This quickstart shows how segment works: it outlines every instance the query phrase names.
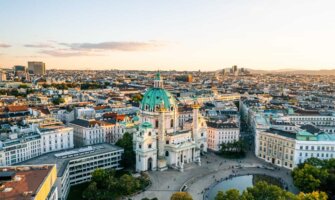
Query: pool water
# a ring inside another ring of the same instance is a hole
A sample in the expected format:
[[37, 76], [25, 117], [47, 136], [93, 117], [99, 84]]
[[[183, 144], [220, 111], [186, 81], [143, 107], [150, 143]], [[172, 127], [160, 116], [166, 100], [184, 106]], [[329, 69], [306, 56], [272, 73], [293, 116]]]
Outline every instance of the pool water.
[[281, 187], [281, 185], [280, 181], [275, 178], [267, 176], [261, 175], [245, 175], [241, 176], [237, 176], [226, 180], [224, 180], [212, 187], [208, 193], [208, 199], [210, 200], [214, 200], [216, 195], [220, 191], [225, 191], [231, 189], [236, 189], [240, 191], [240, 193], [241, 193], [249, 187], [251, 187], [257, 182], [263, 180], [279, 186]]

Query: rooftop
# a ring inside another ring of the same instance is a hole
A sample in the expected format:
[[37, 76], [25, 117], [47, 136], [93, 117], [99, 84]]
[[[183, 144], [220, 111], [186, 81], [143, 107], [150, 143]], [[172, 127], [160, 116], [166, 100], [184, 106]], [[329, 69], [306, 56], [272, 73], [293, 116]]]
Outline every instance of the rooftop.
[[335, 143], [335, 136], [334, 134], [322, 133], [320, 134], [318, 134], [317, 137], [318, 141], [334, 141]]
[[224, 121], [219, 120], [215, 121], [208, 121], [207, 124], [208, 127], [217, 128], [223, 129], [224, 128], [237, 128], [239, 127], [238, 124], [232, 121]]
[[99, 144], [80, 148], [76, 148], [71, 150], [54, 152], [50, 153], [25, 161], [19, 164], [29, 165], [42, 164], [56, 164], [57, 169], [58, 177], [61, 177], [63, 174], [69, 161], [80, 158], [106, 153], [119, 150], [122, 150], [122, 148], [117, 146], [105, 143], [101, 143], [103, 144]]
[[50, 165], [41, 165], [37, 166], [22, 166], [0, 167], [0, 174], [2, 173], [10, 179], [3, 182], [4, 188], [0, 192], [0, 199], [12, 200], [23, 199], [33, 199], [44, 180], [54, 166]]
[[271, 128], [266, 131], [269, 133], [270, 133], [278, 135], [285, 137], [287, 137], [292, 139], [296, 139], [296, 133], [294, 133], [283, 131], [282, 130], [272, 129]]
[[106, 125], [110, 123], [104, 121], [90, 120], [81, 119], [77, 119], [69, 123], [84, 127], [88, 128], [91, 127], [95, 126], [97, 123], [100, 127], [102, 125]]

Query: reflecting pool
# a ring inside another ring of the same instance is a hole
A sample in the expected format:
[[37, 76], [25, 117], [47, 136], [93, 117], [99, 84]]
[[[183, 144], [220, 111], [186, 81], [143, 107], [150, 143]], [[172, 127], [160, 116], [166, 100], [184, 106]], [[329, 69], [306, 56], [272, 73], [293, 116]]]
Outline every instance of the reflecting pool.
[[261, 181], [265, 181], [271, 184], [276, 185], [280, 187], [282, 187], [282, 183], [276, 178], [264, 175], [260, 175], [254, 174], [256, 175], [248, 175], [238, 176], [222, 180], [221, 182], [213, 186], [207, 194], [209, 200], [214, 200], [216, 195], [220, 191], [225, 191], [231, 189], [236, 189], [240, 191], [242, 194], [242, 190], [243, 191], [249, 187], [253, 186], [256, 182]]

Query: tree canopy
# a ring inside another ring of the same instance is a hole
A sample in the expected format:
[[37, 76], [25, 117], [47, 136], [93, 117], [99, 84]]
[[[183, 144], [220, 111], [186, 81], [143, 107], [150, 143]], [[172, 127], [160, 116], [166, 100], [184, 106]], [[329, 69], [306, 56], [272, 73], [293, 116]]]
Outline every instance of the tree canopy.
[[316, 158], [309, 158], [303, 163], [299, 165], [293, 170], [292, 175], [295, 184], [300, 190], [304, 192], [323, 191], [327, 193], [330, 198], [335, 198], [335, 159], [323, 160]]
[[170, 200], [193, 200], [192, 196], [187, 192], [176, 192], [171, 196]]
[[225, 191], [219, 191], [215, 199], [216, 200], [327, 200], [328, 198], [327, 194], [325, 192], [321, 192], [315, 191], [311, 193], [302, 193], [302, 192], [298, 195], [296, 195], [290, 192], [284, 190], [277, 186], [266, 183], [268, 182], [263, 181], [259, 181], [252, 187], [247, 188], [241, 195], [238, 190], [234, 189], [231, 189], [224, 192]]
[[135, 154], [133, 150], [133, 138], [132, 134], [125, 132], [127, 133], [124, 133], [123, 137], [116, 142], [116, 145], [124, 148], [124, 154], [123, 154], [121, 163], [123, 167], [128, 168], [134, 168], [136, 163], [135, 156]]
[[245, 142], [241, 140], [232, 142], [224, 143], [223, 143], [219, 146], [221, 146], [220, 153], [221, 154], [224, 156], [229, 157], [243, 157], [245, 155], [245, 151], [246, 147]]
[[96, 169], [92, 174], [92, 178], [90, 183], [86, 189], [83, 193], [83, 198], [89, 200], [96, 200], [94, 199], [102, 200], [115, 199], [121, 196], [130, 195], [138, 191], [142, 190], [149, 184], [149, 180], [147, 177], [143, 176], [136, 178], [129, 174], [125, 173], [118, 175], [115, 170]]

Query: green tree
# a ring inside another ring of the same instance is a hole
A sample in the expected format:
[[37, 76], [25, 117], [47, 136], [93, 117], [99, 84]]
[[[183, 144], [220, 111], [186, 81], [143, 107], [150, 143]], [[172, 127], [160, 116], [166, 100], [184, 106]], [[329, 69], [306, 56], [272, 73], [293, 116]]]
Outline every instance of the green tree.
[[328, 174], [327, 170], [313, 166], [309, 164], [304, 164], [303, 167], [299, 168], [295, 168], [292, 173], [294, 183], [301, 191], [306, 192], [311, 192], [320, 189], [321, 183], [325, 181], [328, 176]]
[[216, 196], [215, 199], [216, 200], [225, 200], [225, 193], [223, 191], [219, 191]]
[[170, 200], [193, 200], [192, 196], [187, 192], [176, 192], [171, 196]]
[[58, 105], [65, 102], [64, 98], [58, 97], [54, 99], [52, 100], [54, 101], [52, 101], [54, 105]]
[[143, 95], [139, 93], [132, 96], [132, 101], [136, 103], [140, 103], [143, 97]]
[[263, 181], [259, 181], [252, 187], [247, 188], [242, 194], [241, 199], [246, 200], [297, 200], [297, 197], [293, 194], [282, 189], [280, 187], [269, 184], [268, 183]]
[[216, 197], [215, 196], [215, 200], [240, 200], [241, 198], [239, 191], [236, 189], [230, 189], [225, 192], [219, 191]]
[[326, 163], [326, 161], [316, 158], [312, 157], [310, 158], [309, 158], [299, 167], [303, 167], [304, 164], [308, 164], [313, 166], [316, 167], [323, 167]]
[[135, 166], [136, 161], [135, 158], [135, 154], [133, 150], [133, 139], [132, 134], [126, 132], [121, 139], [119, 139], [116, 143], [116, 145], [124, 148], [124, 155], [123, 153], [121, 164], [126, 168], [134, 168]]
[[96, 193], [98, 189], [97, 187], [97, 183], [93, 181], [94, 182], [91, 182], [87, 188], [85, 188], [87, 189], [83, 191], [83, 198], [90, 200], [95, 200], [96, 198]]
[[131, 194], [139, 188], [140, 188], [140, 185], [139, 180], [136, 179], [130, 175], [126, 174], [125, 174], [121, 176], [119, 182], [122, 193], [127, 195]]
[[107, 185], [105, 185], [106, 181], [108, 178], [109, 177], [107, 171], [104, 169], [99, 169], [101, 168], [97, 169], [92, 173], [92, 178], [91, 178], [93, 182], [97, 183], [97, 185], [99, 188], [103, 188]]
[[298, 200], [327, 200], [328, 198], [327, 194], [324, 192], [315, 191], [311, 193], [302, 193], [304, 192], [299, 193], [298, 198]]
[[26, 89], [28, 88], [27, 84], [20, 84], [18, 88], [21, 89], [21, 88]]

